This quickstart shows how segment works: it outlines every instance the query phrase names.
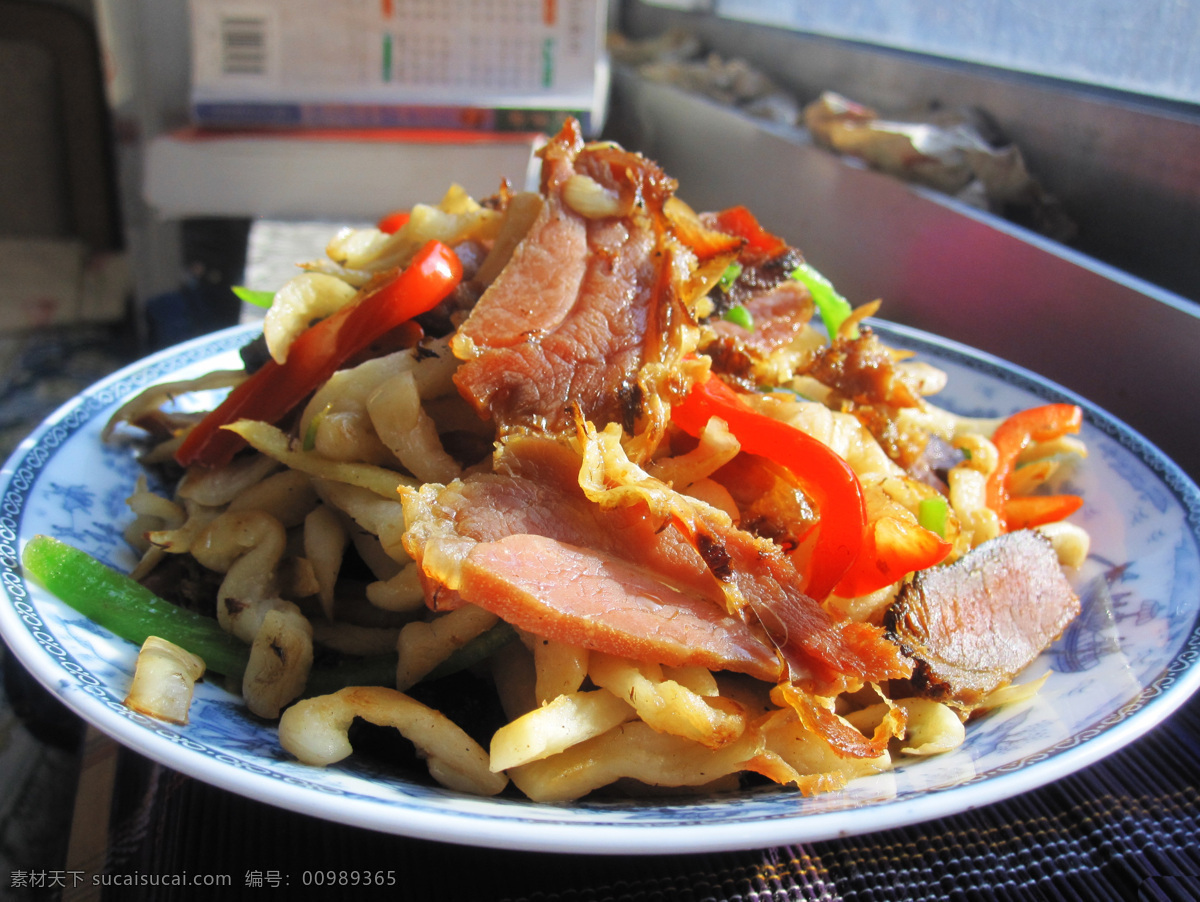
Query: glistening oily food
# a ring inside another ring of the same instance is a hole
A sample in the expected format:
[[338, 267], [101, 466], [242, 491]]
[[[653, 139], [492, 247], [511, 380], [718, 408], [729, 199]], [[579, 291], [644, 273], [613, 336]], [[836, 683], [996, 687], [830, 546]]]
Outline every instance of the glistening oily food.
[[[962, 419], [930, 403], [946, 374], [883, 344], [865, 322], [877, 304], [853, 310], [801, 256], [741, 207], [697, 214], [675, 196], [676, 184], [649, 160], [609, 143], [585, 144], [571, 122], [542, 149], [541, 189], [474, 200], [453, 186], [437, 206], [419, 205], [377, 228], [346, 230], [276, 294], [246, 369], [150, 390], [117, 413], [110, 431], [136, 426], [154, 438], [143, 460], [178, 477], [164, 494], [138, 486], [129, 538], [145, 552], [135, 578], [206, 609], [246, 650], [241, 691], [255, 715], [278, 720], [281, 745], [305, 763], [329, 764], [350, 755], [356, 719], [396, 728], [413, 743], [438, 783], [483, 795], [518, 791], [537, 801], [571, 800], [606, 787], [626, 793], [667, 786], [711, 792], [767, 780], [814, 794], [891, 766], [897, 756], [935, 754], [959, 745], [970, 716], [1032, 692], [1011, 682], [1076, 616], [1080, 605], [1064, 573], [1087, 556], [1087, 533], [1065, 521], [1082, 499], [1045, 491], [1082, 454], [1079, 408], [1054, 403], [999, 420]], [[189, 415], [167, 402], [191, 391], [232, 389], [213, 411]], [[383, 660], [387, 686], [359, 678]]]

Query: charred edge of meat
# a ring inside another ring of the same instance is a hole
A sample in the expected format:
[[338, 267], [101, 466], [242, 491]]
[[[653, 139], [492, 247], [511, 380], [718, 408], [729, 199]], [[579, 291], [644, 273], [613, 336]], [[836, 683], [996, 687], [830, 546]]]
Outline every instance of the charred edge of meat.
[[954, 691], [949, 684], [935, 676], [932, 666], [923, 658], [929, 650], [906, 640], [902, 635], [902, 621], [907, 613], [902, 594], [885, 610], [882, 624], [886, 639], [896, 645], [904, 656], [913, 662], [913, 673], [905, 680], [892, 680], [892, 691], [898, 690], [903, 696], [913, 696], [940, 702], [953, 702]]
[[891, 460], [906, 469], [911, 469], [919, 463], [927, 445], [928, 437], [924, 432], [903, 429], [898, 419], [898, 408], [885, 404], [857, 405], [848, 401], [841, 409], [853, 415], [873, 436]]
[[880, 343], [870, 327], [861, 325], [859, 335], [855, 338], [839, 337], [815, 356], [806, 373], [834, 390], [838, 396], [859, 404], [883, 404], [898, 408], [920, 406], [921, 398], [901, 376], [889, 349]]
[[698, 532], [696, 538], [696, 548], [709, 569], [720, 581], [728, 581], [732, 575], [732, 559], [724, 544], [714, 537], [704, 532]]
[[910, 677], [905, 680], [891, 680], [889, 692], [894, 697], [916, 697], [943, 703], [953, 703], [955, 700], [950, 686], [938, 680], [934, 675], [930, 666], [917, 656], [917, 651], [889, 632], [885, 636], [897, 644], [902, 654], [913, 662], [913, 671]]
[[769, 291], [781, 283], [789, 280], [793, 271], [805, 261], [802, 254], [794, 248], [790, 249], [756, 267], [746, 267], [728, 289], [723, 289], [718, 286], [710, 291], [709, 297], [714, 307], [711, 317], [720, 318], [733, 307], [743, 304], [756, 295]]
[[636, 431], [637, 420], [641, 415], [644, 405], [644, 393], [641, 386], [635, 382], [625, 382], [618, 391], [618, 397], [622, 420], [622, 424], [627, 433], [632, 434]]
[[712, 369], [725, 375], [747, 390], [752, 390], [757, 387], [753, 372], [755, 360], [736, 339], [720, 337], [703, 348], [704, 353], [712, 359]]
[[827, 406], [853, 415], [878, 441], [890, 458], [907, 469], [923, 455], [928, 437], [923, 432], [902, 429], [898, 421], [899, 409], [921, 405], [921, 397], [899, 372], [889, 350], [880, 343], [871, 329], [863, 326], [857, 338], [839, 337], [815, 356], [805, 373], [832, 390]]
[[739, 524], [742, 529], [751, 534], [771, 541], [782, 549], [785, 554], [793, 551], [799, 544], [799, 539], [792, 528], [767, 515], [759, 515], [745, 519]]

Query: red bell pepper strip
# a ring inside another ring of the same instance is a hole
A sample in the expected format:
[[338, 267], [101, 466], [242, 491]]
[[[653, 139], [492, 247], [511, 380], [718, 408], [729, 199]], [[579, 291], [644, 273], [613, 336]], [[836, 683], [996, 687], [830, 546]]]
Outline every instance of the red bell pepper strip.
[[750, 211], [745, 206], [735, 206], [720, 212], [716, 217], [718, 228], [723, 232], [743, 238], [746, 242], [741, 251], [742, 260], [756, 266], [787, 251], [789, 246], [784, 240], [765, 230]]
[[884, 515], [868, 525], [860, 555], [834, 589], [835, 594], [847, 598], [865, 595], [895, 583], [911, 572], [922, 570], [940, 563], [951, 552], [952, 546], [934, 532], [915, 523]]
[[718, 378], [710, 377], [703, 383], [695, 385], [688, 396], [672, 412], [672, 420], [688, 434], [698, 437], [712, 416], [724, 420], [745, 451], [767, 458], [789, 470], [817, 509], [820, 517], [816, 544], [812, 552], [807, 584], [803, 590], [817, 601], [826, 597], [857, 558], [863, 545], [866, 515], [862, 489], [856, 475], [847, 462], [827, 446], [796, 428], [755, 411], [732, 389]]
[[416, 316], [433, 308], [457, 286], [462, 277], [462, 265], [452, 249], [438, 241], [430, 241], [416, 255], [408, 267], [377, 287], [364, 289], [357, 301], [309, 327], [294, 339], [284, 364], [270, 360], [237, 387], [189, 433], [174, 455], [182, 466], [220, 466], [229, 462], [246, 441], [223, 427], [245, 418], [275, 423], [308, 396], [348, 360], [388, 332]]
[[[1036, 517], [1031, 509], [1038, 504], [1044, 504], [1043, 514], [1055, 508], [1065, 510], [1065, 505], [1048, 502], [1019, 502], [1013, 512], [1015, 520], [1008, 522], [1010, 498], [1007, 484], [1022, 450], [1031, 444], [1058, 438], [1068, 433], [1078, 433], [1082, 423], [1082, 410], [1076, 405], [1059, 403], [1040, 406], [1021, 411], [1004, 420], [993, 434], [992, 441], [998, 451], [998, 463], [988, 479], [986, 489], [987, 506], [998, 515], [1006, 530], [1020, 527], [1016, 524], [1022, 522], [1032, 526]], [[1080, 498], [1074, 508], [1063, 515], [1067, 515], [1083, 503]], [[1027, 496], [1032, 498], [1053, 496]], [[1051, 522], [1048, 518], [1038, 522]]]
[[393, 234], [399, 231], [410, 220], [410, 212], [407, 210], [397, 210], [386, 215], [379, 220], [376, 227], [381, 231], [388, 234]]
[[1069, 494], [1057, 494], [1053, 495], [1034, 495], [1011, 497], [1006, 501], [1004, 518], [1007, 528], [1011, 530], [1030, 528], [1062, 520], [1074, 513], [1082, 506], [1083, 500], [1080, 496]]

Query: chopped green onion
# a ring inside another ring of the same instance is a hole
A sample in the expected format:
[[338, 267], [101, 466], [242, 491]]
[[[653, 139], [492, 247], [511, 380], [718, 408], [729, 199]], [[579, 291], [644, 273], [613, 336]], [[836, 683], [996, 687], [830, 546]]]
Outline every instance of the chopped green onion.
[[718, 283], [718, 287], [723, 291], [728, 291], [743, 271], [741, 264], [734, 262], [728, 266], [722, 275]]
[[275, 293], [271, 291], [261, 291], [253, 290], [240, 286], [233, 286], [232, 291], [240, 300], [262, 308], [269, 308], [274, 301]]
[[[803, 263], [791, 272], [791, 277], [805, 285], [812, 295], [815, 304], [828, 332], [831, 341], [836, 338], [841, 324], [853, 312], [849, 302], [835, 290], [831, 282], [817, 270], [807, 263]], [[852, 334], [857, 338], [857, 330]]]
[[946, 527], [948, 512], [948, 504], [946, 499], [942, 497], [928, 497], [920, 500], [918, 510], [918, 519], [919, 525], [928, 530], [935, 533], [941, 538], [945, 538]]
[[748, 310], [742, 305], [735, 305], [728, 310], [723, 316], [724, 320], [741, 327], [749, 331], [753, 331], [754, 327], [754, 321], [752, 316]]

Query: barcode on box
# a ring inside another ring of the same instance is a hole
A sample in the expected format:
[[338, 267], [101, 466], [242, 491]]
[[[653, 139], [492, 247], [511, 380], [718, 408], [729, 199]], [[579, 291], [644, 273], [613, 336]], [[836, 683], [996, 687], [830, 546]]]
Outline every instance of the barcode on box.
[[219, 27], [221, 55], [221, 74], [232, 76], [266, 76], [268, 69], [267, 18], [242, 15], [228, 15], [221, 18]]
[[[187, 0], [190, 12], [192, 55], [191, 108], [195, 122], [210, 125], [301, 125], [333, 127], [370, 126], [556, 130], [547, 119], [569, 112], [597, 125], [603, 121], [609, 72], [603, 48], [607, 13], [606, 0]], [[524, 116], [536, 110], [547, 125]]]

